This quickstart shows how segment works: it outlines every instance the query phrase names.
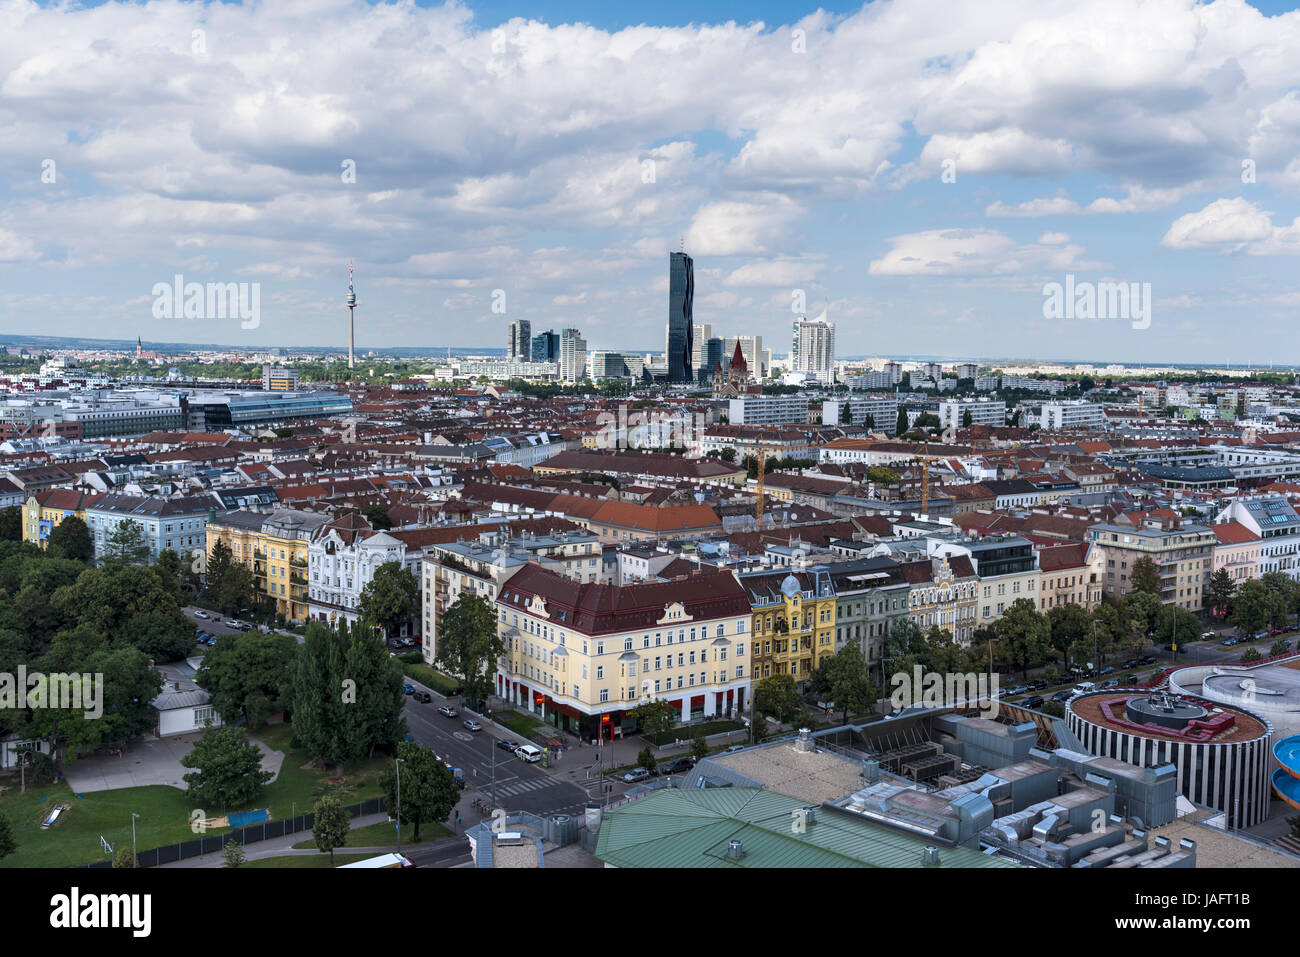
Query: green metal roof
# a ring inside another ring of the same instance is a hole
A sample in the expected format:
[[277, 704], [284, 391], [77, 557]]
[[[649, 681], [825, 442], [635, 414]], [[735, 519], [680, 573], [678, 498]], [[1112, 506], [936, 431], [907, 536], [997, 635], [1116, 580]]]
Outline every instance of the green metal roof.
[[[922, 850], [929, 842], [819, 807], [814, 824], [796, 834], [791, 813], [805, 805], [797, 800], [774, 792], [752, 788], [684, 789], [664, 788], [605, 814], [594, 855], [613, 866], [670, 868], [703, 867], [797, 868], [810, 867], [923, 867]], [[940, 867], [1016, 867], [1022, 865], [966, 848], [939, 847]], [[741, 840], [746, 855], [736, 862], [725, 857], [730, 840]]]

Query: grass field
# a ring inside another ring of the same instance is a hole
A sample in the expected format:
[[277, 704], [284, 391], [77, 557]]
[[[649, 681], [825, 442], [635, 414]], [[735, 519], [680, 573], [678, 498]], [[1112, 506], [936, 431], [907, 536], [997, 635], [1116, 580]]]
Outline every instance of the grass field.
[[[132, 812], [140, 816], [135, 822], [136, 846], [140, 851], [197, 837], [189, 824], [194, 803], [185, 791], [162, 785], [89, 793], [78, 799], [64, 781], [19, 792], [17, 775], [5, 776], [0, 794], [0, 809], [11, 821], [17, 846], [14, 853], [0, 860], [0, 867], [66, 867], [106, 860], [100, 841], [101, 835], [115, 848], [132, 845]], [[339, 777], [303, 767], [309, 758], [303, 751], [289, 749], [291, 730], [286, 724], [266, 727], [256, 735], [270, 747], [286, 754], [279, 775], [252, 807], [268, 808], [272, 819], [288, 817], [295, 802], [297, 814], [305, 812], [325, 793], [336, 793], [345, 805], [383, 794], [378, 779], [389, 759], [382, 756], [366, 761]], [[71, 805], [53, 828], [41, 831], [39, 824], [56, 802]], [[221, 813], [219, 809], [204, 808], [211, 817]]]
[[[349, 832], [348, 845], [355, 847], [396, 847], [396, 837], [394, 824], [389, 822], [381, 822], [353, 829]], [[435, 823], [421, 822], [421, 844], [439, 840], [452, 836], [452, 832], [444, 826]], [[413, 825], [403, 824], [402, 832], [403, 846], [414, 845], [413, 837], [414, 831]], [[314, 840], [309, 837], [304, 840], [291, 846], [296, 849], [315, 848]]]
[[515, 711], [505, 711], [492, 713], [492, 720], [503, 726], [508, 728], [517, 735], [530, 741], [537, 730], [550, 727], [543, 722], [521, 712]]

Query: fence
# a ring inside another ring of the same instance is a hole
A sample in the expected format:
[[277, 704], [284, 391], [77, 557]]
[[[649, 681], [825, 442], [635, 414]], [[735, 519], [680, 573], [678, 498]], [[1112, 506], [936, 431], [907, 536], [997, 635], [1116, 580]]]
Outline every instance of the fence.
[[[150, 867], [211, 853], [220, 852], [228, 842], [235, 841], [244, 845], [313, 829], [314, 814], [308, 813], [287, 819], [271, 820], [232, 830], [220, 835], [206, 836], [138, 852], [138, 867]], [[386, 798], [376, 797], [344, 808], [352, 818], [386, 811]], [[112, 861], [102, 861], [84, 866], [90, 868], [112, 867]]]

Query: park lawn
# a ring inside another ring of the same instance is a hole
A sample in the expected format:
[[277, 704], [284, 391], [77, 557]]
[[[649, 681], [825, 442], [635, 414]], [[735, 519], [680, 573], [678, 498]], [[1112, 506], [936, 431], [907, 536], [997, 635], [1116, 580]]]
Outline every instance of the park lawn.
[[[348, 837], [348, 845], [355, 847], [396, 847], [396, 837], [394, 824], [390, 822], [380, 822], [350, 830]], [[444, 826], [435, 823], [421, 822], [421, 844], [439, 840], [452, 836], [452, 832]], [[413, 839], [414, 826], [410, 824], [404, 824], [402, 829], [403, 845], [416, 845]], [[308, 839], [292, 845], [294, 849], [309, 849], [315, 847], [314, 840]]]
[[[69, 867], [107, 859], [100, 844], [101, 835], [115, 848], [131, 845], [131, 814], [136, 812], [136, 846], [140, 851], [196, 838], [189, 821], [195, 804], [185, 791], [163, 785], [93, 792], [78, 799], [64, 781], [19, 792], [17, 776], [11, 776], [12, 785], [0, 794], [0, 809], [12, 824], [17, 847], [14, 853], [0, 860], [0, 867]], [[308, 759], [304, 750], [290, 749], [291, 727], [272, 724], [255, 735], [272, 748], [285, 754], [280, 773], [253, 806], [268, 809], [272, 819], [290, 817], [291, 810], [305, 814], [321, 795], [335, 793], [346, 806], [383, 794], [379, 779], [389, 759], [382, 755], [365, 761], [339, 778], [302, 766]], [[71, 805], [52, 829], [42, 830], [38, 826], [56, 802]], [[216, 809], [204, 808], [210, 817], [222, 813]]]
[[433, 689], [443, 696], [451, 696], [459, 693], [460, 685], [460, 680], [437, 671], [422, 663], [403, 663], [403, 670], [406, 675]]
[[[240, 868], [331, 868], [330, 856], [326, 853], [316, 855], [289, 855], [264, 858], [246, 862]], [[367, 859], [378, 855], [371, 853], [341, 853], [336, 850], [333, 863], [335, 867]]]
[[492, 720], [508, 728], [516, 734], [527, 739], [531, 740], [535, 732], [539, 729], [550, 727], [545, 723], [521, 712], [513, 711], [496, 712], [492, 713]]

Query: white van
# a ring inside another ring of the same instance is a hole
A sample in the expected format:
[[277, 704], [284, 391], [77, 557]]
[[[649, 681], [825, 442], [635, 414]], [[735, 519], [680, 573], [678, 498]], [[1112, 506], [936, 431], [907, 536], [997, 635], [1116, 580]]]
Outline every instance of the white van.
[[1095, 689], [1095, 684], [1092, 682], [1081, 682], [1072, 689], [1072, 693], [1075, 695], [1083, 694], [1093, 692]]
[[530, 744], [523, 744], [514, 752], [517, 757], [529, 763], [535, 763], [541, 760], [543, 753], [542, 749]]

